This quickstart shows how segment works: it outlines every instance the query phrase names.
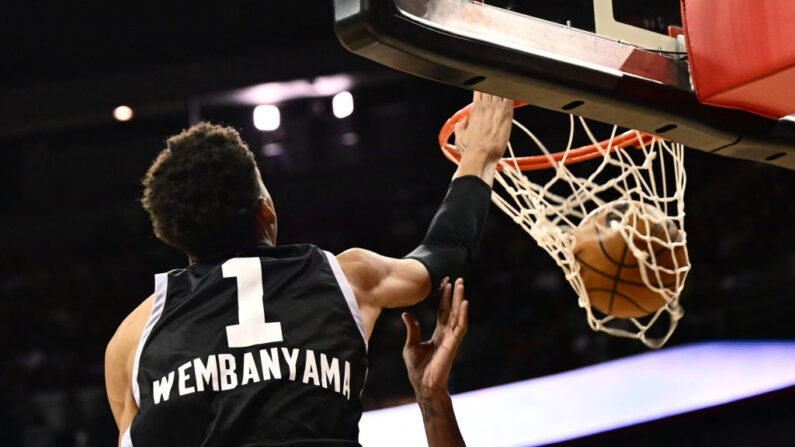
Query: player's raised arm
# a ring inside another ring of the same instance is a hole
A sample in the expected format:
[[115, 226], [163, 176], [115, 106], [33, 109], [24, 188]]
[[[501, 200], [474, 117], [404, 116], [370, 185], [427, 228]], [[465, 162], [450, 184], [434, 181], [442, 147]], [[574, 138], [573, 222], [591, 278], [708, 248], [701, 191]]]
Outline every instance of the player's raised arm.
[[403, 259], [388, 258], [365, 250], [353, 249], [338, 255], [339, 262], [352, 287], [363, 316], [368, 337], [381, 309], [406, 306], [419, 302], [440, 286], [443, 278], [463, 276], [471, 262], [487, 218], [491, 195], [491, 188], [497, 164], [504, 153], [510, 135], [513, 113], [513, 101], [475, 91], [470, 118], [456, 126], [456, 147], [462, 154], [462, 158], [445, 197], [420, 245]]

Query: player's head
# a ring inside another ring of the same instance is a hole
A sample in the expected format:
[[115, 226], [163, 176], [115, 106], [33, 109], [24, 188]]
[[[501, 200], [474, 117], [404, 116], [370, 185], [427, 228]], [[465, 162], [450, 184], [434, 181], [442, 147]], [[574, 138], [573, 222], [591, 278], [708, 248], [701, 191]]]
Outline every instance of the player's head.
[[156, 236], [164, 242], [185, 252], [194, 260], [202, 260], [229, 254], [233, 251], [266, 239], [275, 244], [277, 224], [272, 201], [263, 183], [252, 153], [234, 129], [202, 122], [168, 139], [166, 148], [158, 156], [143, 179], [144, 191], [142, 202], [150, 216]]

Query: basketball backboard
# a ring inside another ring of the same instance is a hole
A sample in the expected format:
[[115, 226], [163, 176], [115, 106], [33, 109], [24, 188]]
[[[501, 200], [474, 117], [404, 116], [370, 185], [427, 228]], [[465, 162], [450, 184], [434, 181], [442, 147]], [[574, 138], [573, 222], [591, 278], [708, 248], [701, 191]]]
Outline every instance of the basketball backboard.
[[795, 121], [787, 119], [776, 120], [741, 111], [708, 106], [699, 102], [691, 82], [690, 69], [682, 40], [662, 35], [668, 25], [678, 25], [678, 1], [634, 2], [611, 0], [586, 0], [559, 2], [554, 4], [500, 0], [482, 2], [470, 0], [335, 0], [335, 27], [340, 41], [350, 51], [401, 71], [453, 85], [508, 97], [548, 109], [565, 112], [662, 136], [691, 148], [732, 157], [761, 161], [795, 170]]

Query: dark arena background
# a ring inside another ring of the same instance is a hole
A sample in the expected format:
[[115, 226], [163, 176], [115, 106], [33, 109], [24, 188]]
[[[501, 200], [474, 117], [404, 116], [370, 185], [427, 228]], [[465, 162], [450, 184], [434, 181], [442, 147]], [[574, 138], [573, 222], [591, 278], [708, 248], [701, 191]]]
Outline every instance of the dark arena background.
[[[399, 73], [347, 52], [335, 38], [331, 1], [187, 2], [60, 2], [20, 1], [0, 14], [3, 55], [0, 72], [0, 231], [3, 240], [0, 264], [0, 402], [0, 446], [105, 446], [115, 444], [118, 436], [104, 390], [104, 350], [120, 321], [153, 291], [153, 274], [186, 265], [185, 257], [156, 239], [140, 202], [142, 176], [169, 136], [202, 119], [235, 127], [249, 144], [277, 207], [280, 244], [309, 242], [336, 253], [352, 246], [400, 258], [417, 245], [441, 200], [455, 167], [442, 157], [435, 138], [448, 116], [471, 100], [471, 92]], [[687, 151], [686, 225], [693, 268], [681, 300], [687, 313], [665, 349], [705, 340], [795, 340], [795, 174], [769, 165]], [[471, 303], [470, 324], [449, 383], [452, 394], [541, 377], [649, 351], [639, 342], [591, 332], [561, 269], [517, 226], [494, 207], [466, 288]], [[687, 412], [570, 441], [573, 445], [794, 445], [795, 393], [791, 387], [724, 405]], [[370, 368], [362, 399], [368, 411], [414, 401], [401, 356], [404, 328], [398, 308], [381, 315], [370, 342]], [[566, 116], [531, 108], [517, 115], [546, 141], [558, 142], [568, 129]], [[501, 2], [556, 21], [587, 22], [586, 2], [573, 2], [568, 9], [549, 2]], [[678, 23], [677, 2], [654, 2], [673, 14], [640, 18], [629, 5], [615, 10], [628, 21], [655, 29]], [[257, 130], [252, 118], [255, 105], [278, 105], [280, 122], [275, 130]], [[425, 302], [412, 309], [429, 336], [438, 302]], [[332, 101], [343, 90], [353, 97], [352, 114]], [[132, 119], [113, 119], [119, 105], [130, 107]], [[665, 393], [664, 383], [649, 392]], [[561, 403], [578, 397], [561, 394]], [[594, 414], [604, 402], [593, 402]]]

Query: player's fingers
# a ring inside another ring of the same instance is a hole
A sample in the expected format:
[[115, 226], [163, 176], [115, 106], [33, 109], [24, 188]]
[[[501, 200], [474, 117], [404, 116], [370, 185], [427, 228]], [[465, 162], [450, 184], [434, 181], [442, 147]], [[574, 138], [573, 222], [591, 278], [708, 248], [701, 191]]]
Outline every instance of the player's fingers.
[[448, 320], [450, 315], [451, 307], [451, 302], [450, 298], [451, 294], [451, 285], [448, 283], [446, 283], [443, 288], [443, 292], [437, 314], [437, 324], [445, 324]]
[[455, 330], [457, 341], [461, 340], [466, 332], [468, 327], [468, 312], [469, 302], [465, 299], [461, 304], [457, 322]]
[[457, 137], [459, 137], [460, 133], [468, 128], [469, 122], [469, 117], [465, 117], [465, 118], [455, 124], [454, 131]]
[[406, 326], [406, 340], [404, 350], [420, 343], [420, 327], [419, 323], [413, 315], [404, 312], [402, 315], [402, 318]]
[[448, 321], [448, 327], [454, 328], [459, 317], [460, 309], [460, 304], [463, 298], [463, 278], [458, 278], [455, 283], [452, 300], [450, 314]]
[[477, 91], [473, 91], [473, 104], [477, 105], [478, 104], [482, 101], [483, 94], [481, 92]]
[[453, 295], [452, 306], [455, 308], [459, 307], [461, 302], [464, 300], [464, 282], [463, 278], [458, 278], [455, 283]]

